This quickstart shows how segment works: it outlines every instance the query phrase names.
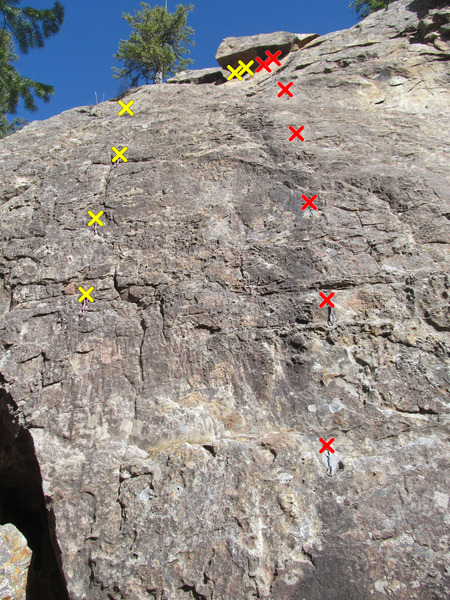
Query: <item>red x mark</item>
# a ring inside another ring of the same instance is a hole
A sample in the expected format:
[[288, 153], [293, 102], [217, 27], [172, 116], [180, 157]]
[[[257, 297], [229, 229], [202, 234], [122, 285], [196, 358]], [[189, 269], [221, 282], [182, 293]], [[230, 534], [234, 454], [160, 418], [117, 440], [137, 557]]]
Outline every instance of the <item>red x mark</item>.
[[293, 141], [297, 136], [301, 141], [304, 141], [304, 139], [300, 134], [301, 130], [302, 132], [304, 128], [304, 126], [301, 126], [298, 130], [297, 132], [294, 127], [290, 126], [289, 127], [293, 134], [289, 139], [289, 141]]
[[282, 90], [278, 95], [278, 97], [280, 97], [285, 93], [287, 93], [289, 97], [293, 97], [293, 95], [289, 90], [289, 89], [293, 84], [293, 82], [291, 82], [286, 86], [285, 86], [280, 82], [278, 82], [278, 84], [282, 89]]
[[328, 442], [326, 442], [321, 438], [319, 438], [319, 440], [323, 445], [322, 449], [318, 451], [321, 453], [325, 450], [327, 449], [332, 453], [336, 452], [335, 451], [335, 450], [331, 448], [331, 444], [335, 441], [335, 438], [331, 438]]
[[278, 66], [281, 66], [281, 64], [277, 59], [281, 54], [281, 49], [274, 54], [273, 56], [269, 51], [265, 51], [266, 54], [268, 58], [268, 60], [270, 60], [269, 64], [271, 64], [271, 62], [275, 62]]
[[313, 203], [314, 201], [317, 197], [317, 195], [312, 195], [314, 196], [309, 199], [304, 195], [302, 195], [302, 199], [305, 200], [305, 204], [302, 206], [302, 210], [304, 210], [309, 206], [315, 210], [317, 210], [317, 208]]
[[257, 73], [261, 71], [264, 67], [269, 73], [271, 73], [271, 69], [267, 66], [270, 64], [269, 59], [264, 60], [266, 61], [261, 60], [259, 57], [256, 57], [256, 61], [261, 65], [256, 70]]
[[281, 55], [281, 51], [277, 51], [274, 56], [268, 51], [265, 52], [268, 58], [264, 61], [263, 61], [258, 57], [256, 57], [256, 61], [261, 65], [256, 69], [256, 73], [257, 72], [261, 71], [264, 67], [270, 74], [271, 72], [271, 68], [270, 70], [269, 66], [272, 62], [276, 62], [277, 66], [281, 66], [281, 64], [277, 59], [278, 56]]
[[321, 308], [326, 305], [324, 304], [329, 304], [333, 309], [335, 306], [331, 301], [330, 299], [335, 295], [333, 291], [327, 298], [321, 291], [319, 294], [323, 299], [324, 300], [319, 306], [319, 308]]

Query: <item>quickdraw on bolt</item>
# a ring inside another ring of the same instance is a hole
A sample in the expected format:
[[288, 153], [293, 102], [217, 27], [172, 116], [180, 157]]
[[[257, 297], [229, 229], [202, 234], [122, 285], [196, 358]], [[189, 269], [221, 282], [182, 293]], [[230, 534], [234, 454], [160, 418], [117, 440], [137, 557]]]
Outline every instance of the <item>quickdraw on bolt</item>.
[[331, 454], [329, 450], [327, 450], [327, 463], [328, 461], [327, 475], [331, 477], [333, 476], [333, 470], [331, 460]]

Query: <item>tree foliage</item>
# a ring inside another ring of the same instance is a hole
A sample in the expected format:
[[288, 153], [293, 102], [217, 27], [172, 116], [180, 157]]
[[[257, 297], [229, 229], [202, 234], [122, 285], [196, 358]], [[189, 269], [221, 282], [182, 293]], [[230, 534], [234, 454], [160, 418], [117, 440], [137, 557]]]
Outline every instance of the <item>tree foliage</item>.
[[15, 118], [10, 122], [6, 117], [6, 112], [12, 112], [13, 104], [7, 91], [7, 85], [11, 69], [14, 70], [9, 64], [17, 58], [14, 53], [10, 35], [5, 31], [0, 30], [0, 138], [15, 132], [22, 127], [27, 122], [23, 119]]
[[18, 58], [14, 50], [13, 42], [16, 41], [20, 52], [26, 55], [30, 49], [42, 47], [45, 39], [58, 32], [64, 18], [64, 9], [59, 2], [55, 2], [52, 9], [44, 9], [38, 10], [31, 7], [18, 8], [19, 0], [0, 0], [0, 138], [10, 134], [26, 124], [25, 120], [16, 118], [9, 122], [5, 113], [15, 114], [20, 98], [24, 100], [25, 108], [33, 112], [37, 110], [36, 97], [48, 102], [53, 92], [53, 87], [21, 76], [13, 64]]
[[133, 30], [128, 40], [120, 40], [119, 49], [114, 58], [123, 63], [123, 67], [119, 69], [113, 66], [114, 78], [118, 79], [122, 78], [126, 79], [131, 87], [138, 86], [141, 79], [147, 84], [151, 80], [155, 83], [162, 82], [162, 79], [184, 69], [194, 61], [182, 56], [191, 53], [187, 45], [195, 45], [191, 38], [194, 32], [192, 28], [186, 25], [187, 16], [193, 9], [193, 5], [177, 5], [175, 13], [169, 13], [165, 7], [156, 6], [152, 9], [148, 3], [141, 2], [141, 10], [132, 15], [123, 13], [123, 18], [129, 23]]
[[353, 0], [350, 4], [350, 8], [353, 8], [357, 13], [359, 18], [364, 18], [371, 13], [386, 7], [395, 0]]
[[18, 8], [19, 0], [0, 0], [0, 24], [3, 20], [2, 28], [10, 31], [18, 43], [20, 52], [26, 55], [30, 49], [37, 47], [43, 47], [45, 39], [57, 33], [64, 20], [64, 9], [60, 2], [56, 1], [51, 9], [35, 9], [31, 7]]

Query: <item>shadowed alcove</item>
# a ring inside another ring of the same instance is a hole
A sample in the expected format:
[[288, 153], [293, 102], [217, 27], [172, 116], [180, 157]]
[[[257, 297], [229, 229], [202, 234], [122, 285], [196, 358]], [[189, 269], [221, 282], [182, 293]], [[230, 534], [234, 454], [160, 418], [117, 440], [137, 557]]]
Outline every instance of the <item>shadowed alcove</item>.
[[[51, 514], [46, 508], [42, 485], [42, 480], [31, 434], [18, 423], [17, 407], [11, 397], [4, 389], [0, 387], [0, 524], [12, 523], [26, 538], [29, 547], [33, 553], [28, 575], [27, 590], [27, 600], [69, 600], [66, 584], [61, 570], [60, 553], [54, 532], [54, 521]], [[0, 384], [6, 382], [0, 373]]]

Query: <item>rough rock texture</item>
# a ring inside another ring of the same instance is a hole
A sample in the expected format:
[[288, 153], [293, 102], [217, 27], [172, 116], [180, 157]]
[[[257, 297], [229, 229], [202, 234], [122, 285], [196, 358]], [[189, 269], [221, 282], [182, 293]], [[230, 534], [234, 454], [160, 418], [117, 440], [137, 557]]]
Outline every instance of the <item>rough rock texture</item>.
[[10, 523], [0, 527], [0, 598], [3, 600], [26, 600], [26, 594], [28, 571], [32, 555], [31, 551], [27, 546], [27, 542], [24, 536]]
[[[10, 406], [3, 413], [32, 438], [40, 470], [55, 564], [62, 566], [70, 600], [248, 600], [253, 597], [268, 600], [443, 600], [448, 598], [448, 465], [449, 329], [449, 46], [444, 34], [427, 42], [419, 25], [439, 3], [400, 0], [348, 30], [329, 34], [288, 55], [281, 67], [239, 83], [147, 86], [130, 92], [135, 116], [119, 116], [116, 101], [68, 111], [45, 122], [36, 122], [0, 143], [2, 251], [0, 265], [1, 404]], [[330, 478], [319, 438], [334, 439]], [[336, 322], [331, 323], [319, 293], [334, 294]], [[127, 148], [128, 163], [111, 166], [111, 147]], [[78, 286], [95, 289], [81, 318]], [[97, 237], [89, 226], [88, 210], [104, 213]], [[293, 82], [294, 97], [278, 96], [278, 82]], [[316, 194], [317, 211], [302, 210], [302, 197]], [[302, 127], [305, 141], [289, 140], [289, 126]], [[27, 465], [17, 465], [18, 478]]]
[[450, 9], [447, 7], [446, 9], [439, 8], [430, 10], [427, 14], [425, 18], [420, 21], [418, 28], [421, 39], [426, 42], [433, 42], [437, 48], [445, 51], [447, 49], [444, 44], [444, 48], [439, 42], [441, 38], [447, 42], [450, 38]]
[[295, 34], [287, 32], [276, 32], [269, 34], [262, 34], [251, 36], [225, 38], [220, 45], [216, 54], [216, 59], [222, 68], [226, 69], [230, 65], [235, 68], [238, 64], [239, 59], [246, 63], [258, 56], [265, 59], [265, 50], [269, 50], [273, 53], [280, 49], [282, 58], [292, 51], [299, 49], [318, 37], [318, 34]]

